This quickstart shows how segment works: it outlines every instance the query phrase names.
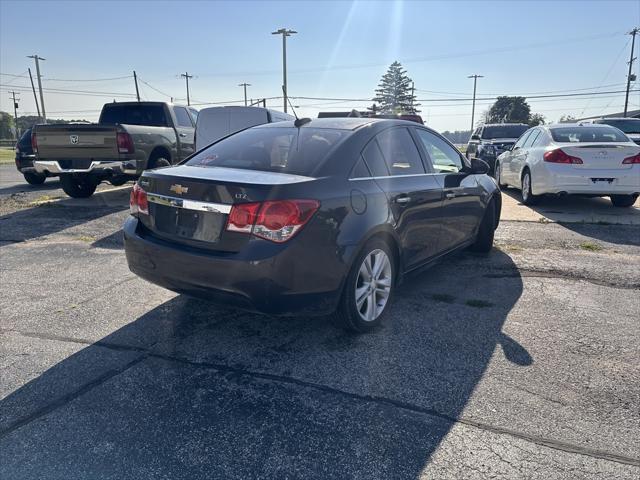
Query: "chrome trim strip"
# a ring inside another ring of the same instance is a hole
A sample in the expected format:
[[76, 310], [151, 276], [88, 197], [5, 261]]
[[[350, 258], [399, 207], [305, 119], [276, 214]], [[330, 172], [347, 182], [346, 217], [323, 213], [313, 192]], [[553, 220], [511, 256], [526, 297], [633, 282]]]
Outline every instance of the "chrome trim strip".
[[108, 161], [104, 162], [96, 161], [91, 162], [90, 167], [86, 169], [65, 169], [61, 167], [58, 161], [44, 161], [36, 160], [34, 163], [34, 167], [37, 172], [42, 173], [48, 172], [53, 173], [87, 173], [92, 171], [95, 169], [105, 169], [110, 168], [122, 171], [124, 162], [120, 161]]
[[382, 179], [403, 178], [408, 177], [420, 177], [425, 176], [442, 175], [446, 173], [441, 172], [439, 173], [433, 173], [417, 174], [395, 175], [378, 176], [364, 177], [359, 177], [347, 179], [350, 181], [371, 180]]
[[225, 214], [229, 214], [233, 205], [208, 202], [203, 202], [173, 197], [152, 193], [147, 193], [147, 200], [150, 202], [162, 205], [191, 210]]

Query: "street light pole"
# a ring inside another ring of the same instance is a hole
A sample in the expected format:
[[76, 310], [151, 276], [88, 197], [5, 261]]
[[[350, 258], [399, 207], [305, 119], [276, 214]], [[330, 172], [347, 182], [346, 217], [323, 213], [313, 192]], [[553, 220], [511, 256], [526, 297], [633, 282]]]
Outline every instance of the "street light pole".
[[237, 86], [242, 86], [244, 89], [244, 105], [247, 106], [247, 86], [251, 86], [251, 84], [246, 83], [242, 83]]
[[283, 101], [284, 109], [285, 114], [287, 111], [287, 99], [288, 95], [287, 84], [287, 76], [286, 63], [287, 65], [286, 56], [286, 37], [290, 36], [299, 32], [293, 30], [284, 28], [281, 28], [271, 34], [275, 35], [282, 34], [283, 62], [283, 93], [284, 97]]
[[37, 78], [39, 87], [40, 99], [40, 104], [42, 111], [42, 118], [44, 123], [46, 124], [46, 117], [44, 101], [43, 94], [42, 86], [41, 77], [39, 66], [39, 60], [47, 60], [43, 58], [36, 54], [26, 57], [35, 59], [36, 71]]
[[474, 125], [475, 107], [476, 95], [476, 91], [477, 79], [480, 78], [484, 78], [482, 75], [474, 74], [467, 77], [468, 78], [473, 78], [474, 80], [473, 96], [472, 107], [471, 127], [471, 131], [473, 135]]

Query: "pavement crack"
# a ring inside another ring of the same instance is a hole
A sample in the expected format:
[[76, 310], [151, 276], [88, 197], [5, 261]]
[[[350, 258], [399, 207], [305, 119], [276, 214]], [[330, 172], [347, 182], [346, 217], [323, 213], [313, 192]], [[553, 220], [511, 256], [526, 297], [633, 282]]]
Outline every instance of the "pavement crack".
[[373, 403], [414, 413], [431, 416], [455, 424], [460, 424], [501, 435], [505, 435], [538, 445], [567, 453], [576, 454], [626, 465], [640, 466], [640, 459], [625, 456], [605, 451], [593, 449], [558, 440], [528, 434], [502, 427], [492, 425], [466, 417], [455, 417], [433, 409], [386, 397], [375, 395], [368, 395], [351, 392], [326, 385], [299, 379], [289, 376], [255, 371], [223, 364], [191, 360], [187, 358], [153, 352], [154, 345], [147, 347], [130, 346], [101, 341], [93, 342], [89, 340], [55, 335], [46, 335], [9, 329], [0, 329], [0, 333], [5, 332], [12, 332], [31, 337], [99, 346], [121, 351], [133, 351], [141, 353], [138, 357], [121, 367], [102, 374], [73, 392], [62, 397], [26, 417], [18, 420], [5, 429], [0, 431], [0, 438], [25, 425], [63, 406], [87, 392], [129, 369], [144, 360], [150, 358], [201, 368], [211, 369], [221, 373], [242, 376], [311, 389], [361, 402]]
[[86, 383], [72, 392], [62, 396], [35, 411], [29, 415], [18, 419], [7, 426], [7, 427], [0, 430], [0, 439], [1, 439], [24, 426], [62, 407], [93, 389], [141, 362], [147, 357], [147, 354], [141, 354], [133, 360], [120, 367], [109, 370]]

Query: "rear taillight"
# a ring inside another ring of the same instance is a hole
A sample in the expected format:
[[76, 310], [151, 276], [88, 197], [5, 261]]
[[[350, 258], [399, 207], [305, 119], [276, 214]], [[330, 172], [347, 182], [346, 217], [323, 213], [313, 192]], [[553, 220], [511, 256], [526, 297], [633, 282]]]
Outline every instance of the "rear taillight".
[[545, 152], [543, 156], [545, 162], [565, 164], [583, 164], [582, 159], [574, 156], [569, 155], [561, 149], [557, 149]]
[[132, 138], [129, 133], [125, 132], [117, 132], [116, 138], [117, 142], [118, 152], [122, 154], [129, 154], [134, 153], [134, 146]]
[[625, 164], [640, 164], [640, 153], [633, 156], [625, 158], [622, 163]]
[[31, 141], [32, 149], [34, 154], [37, 153], [38, 150], [37, 145], [37, 138], [35, 132], [31, 134]]
[[320, 206], [319, 202], [315, 200], [279, 200], [259, 203], [238, 204], [233, 206], [228, 219], [227, 230], [236, 232], [251, 233], [258, 237], [278, 243], [285, 242], [293, 237], [310, 219]]
[[148, 203], [147, 194], [145, 190], [136, 183], [134, 185], [130, 195], [130, 213], [133, 215], [141, 214], [148, 215]]

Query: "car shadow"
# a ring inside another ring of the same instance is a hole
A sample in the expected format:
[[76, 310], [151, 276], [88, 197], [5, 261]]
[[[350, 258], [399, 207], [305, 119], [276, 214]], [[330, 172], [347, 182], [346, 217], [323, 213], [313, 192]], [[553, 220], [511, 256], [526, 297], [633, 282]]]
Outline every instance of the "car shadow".
[[86, 199], [65, 198], [60, 200], [49, 202], [44, 202], [0, 216], [0, 242], [21, 242], [47, 236], [75, 226], [83, 224], [117, 212], [120, 212], [128, 208], [128, 190], [124, 189], [100, 191]]
[[47, 178], [43, 184], [37, 185], [30, 185], [25, 180], [24, 184], [14, 185], [8, 187], [4, 187], [0, 188], [0, 195], [9, 195], [19, 193], [39, 191], [47, 191], [60, 189], [61, 187], [59, 180], [56, 178]]
[[526, 348], [502, 331], [505, 320], [523, 292], [520, 273], [508, 255], [496, 249], [486, 258], [464, 253], [425, 272], [407, 276], [391, 307], [387, 325], [368, 335], [348, 334], [326, 318], [271, 318], [221, 307], [180, 295], [155, 308], [98, 341], [91, 342], [8, 395], [0, 404], [0, 447], [4, 452], [0, 472], [7, 478], [42, 476], [49, 478], [157, 478], [160, 471], [165, 478], [416, 478], [429, 466], [430, 458], [461, 416], [491, 362], [505, 360], [522, 369], [534, 362]]
[[[538, 204], [529, 207], [541, 216], [579, 234], [609, 243], [640, 246], [640, 236], [637, 232], [640, 227], [640, 203], [636, 203], [634, 207], [626, 208], [612, 206], [608, 198], [593, 198], [573, 196], [565, 197], [546, 196], [541, 198]], [[517, 201], [520, 206], [522, 199], [520, 190], [503, 188], [502, 192]]]

